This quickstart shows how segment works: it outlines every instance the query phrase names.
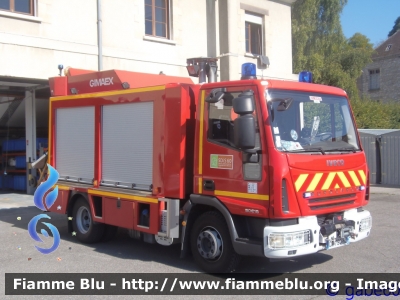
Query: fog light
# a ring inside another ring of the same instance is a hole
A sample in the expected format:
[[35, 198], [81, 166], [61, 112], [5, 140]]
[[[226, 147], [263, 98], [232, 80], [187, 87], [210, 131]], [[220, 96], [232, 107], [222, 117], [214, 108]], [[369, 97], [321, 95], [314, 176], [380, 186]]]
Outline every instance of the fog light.
[[310, 243], [310, 232], [309, 230], [305, 230], [303, 231], [296, 232], [290, 233], [274, 233], [270, 234], [268, 238], [268, 242], [269, 248], [275, 249], [290, 248], [301, 246], [305, 245]]
[[308, 198], [312, 196], [312, 193], [310, 192], [305, 192], [304, 194], [303, 192], [303, 197], [306, 198]]
[[361, 191], [365, 190], [365, 186], [360, 186], [357, 188]]
[[360, 232], [368, 230], [372, 227], [372, 218], [370, 215], [369, 217], [362, 219], [360, 222], [359, 230]]

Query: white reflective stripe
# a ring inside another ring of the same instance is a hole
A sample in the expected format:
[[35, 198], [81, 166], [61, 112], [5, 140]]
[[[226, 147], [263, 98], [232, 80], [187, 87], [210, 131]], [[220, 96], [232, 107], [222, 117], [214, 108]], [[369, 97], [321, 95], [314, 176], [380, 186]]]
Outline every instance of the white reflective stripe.
[[253, 23], [262, 25], [262, 21], [263, 21], [261, 16], [257, 16], [252, 14], [245, 13], [245, 21]]

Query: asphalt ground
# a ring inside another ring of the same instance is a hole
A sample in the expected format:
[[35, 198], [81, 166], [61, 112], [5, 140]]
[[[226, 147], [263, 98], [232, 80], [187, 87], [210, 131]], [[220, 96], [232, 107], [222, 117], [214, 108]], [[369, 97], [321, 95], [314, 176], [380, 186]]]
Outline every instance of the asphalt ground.
[[[57, 227], [61, 236], [60, 247], [53, 253], [46, 255], [39, 253], [34, 247], [37, 243], [29, 236], [27, 228], [29, 221], [36, 215], [40, 214], [40, 210], [33, 206], [33, 196], [13, 193], [1, 193], [0, 201], [0, 299], [85, 299], [89, 297], [75, 296], [5, 296], [5, 273], [196, 273], [201, 272], [190, 256], [184, 259], [179, 258], [180, 245], [165, 247], [157, 244], [153, 245], [129, 238], [125, 229], [119, 229], [116, 237], [111, 242], [94, 244], [82, 244], [67, 231], [67, 216], [49, 213], [50, 218], [49, 222]], [[272, 262], [265, 258], [245, 257], [236, 272], [257, 274], [261, 277], [268, 273], [400, 273], [400, 258], [398, 251], [400, 244], [398, 223], [400, 211], [400, 188], [377, 186], [371, 186], [371, 201], [366, 208], [370, 211], [373, 217], [373, 226], [370, 236], [366, 239], [351, 245], [288, 260]], [[236, 296], [241, 299], [332, 299], [326, 296]], [[237, 298], [234, 296], [135, 296], [135, 298], [154, 298], [159, 297], [177, 299], [199, 298], [203, 299], [220, 298]], [[90, 296], [91, 299], [128, 299], [128, 296]], [[51, 238], [44, 238], [43, 248], [50, 247], [52, 243]], [[343, 295], [337, 299], [347, 299]]]

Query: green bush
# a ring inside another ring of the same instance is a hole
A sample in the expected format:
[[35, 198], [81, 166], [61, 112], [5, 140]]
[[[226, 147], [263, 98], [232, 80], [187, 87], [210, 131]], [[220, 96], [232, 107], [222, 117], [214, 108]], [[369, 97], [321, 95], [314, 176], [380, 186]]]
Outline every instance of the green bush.
[[356, 121], [357, 127], [364, 129], [400, 129], [400, 102], [388, 101], [389, 102], [372, 100], [366, 97], [361, 98], [363, 99], [354, 98], [351, 100], [351, 104]]

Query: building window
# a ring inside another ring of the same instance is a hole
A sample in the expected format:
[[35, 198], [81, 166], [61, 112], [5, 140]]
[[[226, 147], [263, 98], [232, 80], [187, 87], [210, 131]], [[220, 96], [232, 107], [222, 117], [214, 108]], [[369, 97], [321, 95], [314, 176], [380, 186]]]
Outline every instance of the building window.
[[30, 15], [34, 15], [34, 5], [33, 0], [0, 0], [0, 10], [8, 11], [10, 12], [23, 14]]
[[145, 34], [149, 36], [159, 37], [164, 38], [169, 38], [169, 0], [145, 0]]
[[369, 89], [372, 90], [376, 90], [380, 88], [380, 69], [375, 69], [373, 70], [369, 70]]
[[245, 13], [245, 30], [246, 52], [255, 55], [261, 55], [263, 51], [263, 43], [262, 16], [248, 13]]

